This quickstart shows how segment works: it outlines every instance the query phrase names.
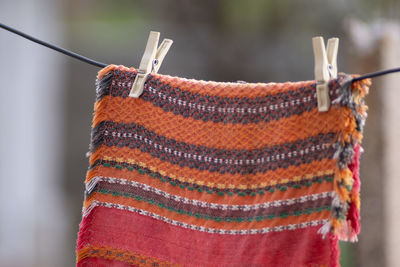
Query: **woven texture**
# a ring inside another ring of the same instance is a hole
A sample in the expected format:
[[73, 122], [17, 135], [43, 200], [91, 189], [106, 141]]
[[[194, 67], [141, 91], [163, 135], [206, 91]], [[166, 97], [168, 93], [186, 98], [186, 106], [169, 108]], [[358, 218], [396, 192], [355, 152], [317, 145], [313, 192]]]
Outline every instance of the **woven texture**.
[[99, 72], [90, 147], [90, 166], [87, 173], [83, 215], [78, 236], [77, 266], [328, 266], [338, 266], [338, 239], [355, 241], [360, 228], [359, 219], [359, 196], [360, 182], [358, 177], [360, 145], [366, 113], [364, 98], [370, 84], [369, 80], [351, 84], [349, 75], [342, 74], [328, 85], [332, 104], [329, 112], [318, 112], [314, 81], [278, 83], [226, 83], [198, 81], [152, 73], [148, 78], [142, 95], [137, 100], [128, 96], [137, 71], [132, 68], [110, 65]]

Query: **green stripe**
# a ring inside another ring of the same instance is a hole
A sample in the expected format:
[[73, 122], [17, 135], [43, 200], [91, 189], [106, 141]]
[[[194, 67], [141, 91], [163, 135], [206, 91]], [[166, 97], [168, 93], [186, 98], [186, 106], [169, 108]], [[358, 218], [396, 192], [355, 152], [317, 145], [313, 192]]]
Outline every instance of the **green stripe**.
[[272, 214], [264, 215], [253, 217], [227, 217], [213, 216], [206, 214], [197, 213], [193, 214], [193, 212], [180, 209], [178, 209], [172, 206], [168, 206], [162, 202], [158, 202], [152, 199], [147, 198], [137, 195], [129, 193], [122, 193], [117, 191], [113, 191], [104, 189], [100, 189], [98, 192], [102, 194], [110, 194], [113, 196], [122, 196], [126, 198], [132, 198], [138, 201], [142, 202], [146, 202], [151, 205], [174, 212], [181, 214], [184, 214], [191, 217], [195, 217], [199, 219], [213, 220], [217, 222], [225, 221], [226, 222], [240, 222], [247, 221], [247, 222], [268, 220], [272, 220], [276, 218], [286, 218], [290, 216], [295, 216], [308, 215], [315, 212], [321, 212], [325, 210], [331, 210], [331, 206], [321, 206], [301, 211], [298, 210], [290, 212], [285, 212], [278, 214]]

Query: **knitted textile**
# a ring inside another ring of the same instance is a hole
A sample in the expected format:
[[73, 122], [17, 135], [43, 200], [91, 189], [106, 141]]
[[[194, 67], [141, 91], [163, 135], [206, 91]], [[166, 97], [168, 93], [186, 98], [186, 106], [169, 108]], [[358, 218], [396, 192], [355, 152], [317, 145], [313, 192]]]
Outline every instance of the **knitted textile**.
[[78, 236], [77, 266], [338, 266], [338, 239], [355, 241], [359, 230], [359, 196], [360, 182], [358, 176], [360, 145], [366, 113], [364, 98], [370, 84], [369, 79], [350, 84], [351, 76], [343, 74], [328, 84], [332, 104], [328, 112], [318, 112], [316, 96], [315, 81], [276, 83], [230, 83], [198, 81], [152, 73], [148, 78], [142, 95], [136, 99], [128, 96], [137, 71], [133, 68], [111, 65], [98, 72], [97, 92], [90, 147], [90, 166], [87, 173], [83, 215]]

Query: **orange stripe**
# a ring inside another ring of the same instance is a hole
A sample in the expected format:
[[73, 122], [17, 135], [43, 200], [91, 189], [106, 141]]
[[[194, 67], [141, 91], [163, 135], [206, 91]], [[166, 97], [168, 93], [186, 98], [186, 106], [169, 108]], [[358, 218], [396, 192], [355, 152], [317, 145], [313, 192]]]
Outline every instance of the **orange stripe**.
[[209, 228], [226, 229], [254, 229], [268, 227], [273, 227], [281, 225], [298, 224], [306, 221], [328, 219], [330, 216], [330, 211], [314, 212], [310, 214], [297, 216], [290, 216], [286, 218], [274, 218], [273, 220], [269, 220], [246, 222], [248, 221], [240, 222], [217, 222], [213, 220], [199, 219], [193, 216], [183, 215], [176, 212], [172, 212], [167, 209], [160, 208], [156, 205], [152, 205], [144, 201], [138, 201], [132, 198], [118, 197], [110, 195], [107, 195], [95, 192], [83, 203], [86, 208], [90, 205], [92, 201], [97, 200], [101, 202], [107, 202], [129, 206], [148, 211], [171, 219], [189, 224], [207, 227]]
[[273, 193], [267, 192], [263, 195], [258, 195], [249, 197], [235, 196], [227, 196], [229, 195], [220, 196], [215, 193], [211, 194], [194, 190], [183, 189], [178, 186], [173, 186], [166, 182], [163, 182], [158, 179], [153, 178], [147, 175], [142, 175], [135, 171], [130, 171], [126, 169], [119, 170], [119, 169], [100, 166], [95, 169], [88, 172], [87, 176], [89, 181], [96, 176], [112, 177], [117, 178], [122, 178], [130, 181], [134, 181], [148, 185], [173, 195], [177, 195], [182, 197], [186, 197], [190, 199], [195, 199], [206, 202], [233, 205], [240, 205], [261, 203], [292, 198], [298, 198], [305, 195], [322, 193], [323, 192], [328, 192], [333, 190], [333, 184], [325, 182], [321, 183], [314, 183], [308, 187], [303, 187], [300, 189], [292, 188], [288, 187], [286, 191], [277, 190]]
[[106, 247], [88, 246], [89, 247], [84, 247], [77, 252], [77, 262], [89, 257], [96, 258], [102, 258], [110, 260], [114, 260], [132, 264], [135, 264], [135, 266], [148, 266], [154, 267], [156, 262], [158, 265], [156, 266], [180, 266], [166, 261], [163, 261], [153, 257], [149, 257], [141, 254], [135, 253], [125, 250], [119, 249], [115, 249], [110, 247]]
[[219, 82], [188, 79], [159, 74], [154, 74], [153, 77], [156, 78], [172, 87], [176, 87], [184, 91], [210, 96], [215, 96], [231, 98], [235, 97], [240, 98], [250, 98], [261, 97], [289, 91], [297, 90], [302, 87], [310, 86], [316, 81], [303, 81], [279, 83], [241, 83]]
[[[245, 189], [254, 187], [264, 187], [268, 185], [279, 183], [286, 183], [290, 181], [296, 181], [303, 179], [311, 174], [315, 174], [315, 169], [322, 174], [335, 169], [335, 159], [326, 159], [319, 161], [314, 161], [308, 164], [302, 164], [298, 166], [290, 166], [287, 168], [280, 168], [263, 173], [249, 174], [244, 175], [227, 173], [223, 174], [216, 172], [211, 172], [187, 167], [183, 167], [152, 157], [149, 153], [145, 153], [137, 149], [110, 147], [102, 145], [91, 155], [90, 160], [91, 166], [96, 160], [106, 158], [129, 163], [134, 160], [136, 164], [149, 168], [151, 170], [175, 179], [181, 180], [181, 178], [190, 183], [194, 183], [211, 187], [232, 188], [237, 187], [241, 189]], [[137, 159], [141, 161], [139, 163]]]
[[[140, 99], [106, 96], [100, 102], [96, 103], [97, 111], [92, 127], [96, 127], [101, 122], [107, 120], [119, 123], [133, 123], [144, 126], [147, 129], [153, 131], [157, 134], [185, 143], [199, 145], [221, 149], [254, 149], [288, 142], [292, 142], [312, 136], [334, 132], [340, 132], [343, 128], [343, 120], [350, 115], [351, 110], [340, 108], [331, 108], [329, 112], [320, 112], [316, 109], [306, 112], [299, 116], [295, 115], [275, 121], [245, 124], [226, 124], [222, 123], [206, 122], [192, 118], [185, 118], [166, 111]], [[108, 104], [107, 112], [104, 112]]]

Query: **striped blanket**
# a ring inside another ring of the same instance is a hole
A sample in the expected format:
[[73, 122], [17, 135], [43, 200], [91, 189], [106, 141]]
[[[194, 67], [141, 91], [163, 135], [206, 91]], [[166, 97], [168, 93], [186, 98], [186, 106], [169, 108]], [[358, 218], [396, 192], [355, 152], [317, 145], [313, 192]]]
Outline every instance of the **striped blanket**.
[[358, 175], [360, 146], [366, 113], [364, 98], [370, 84], [369, 80], [350, 84], [351, 75], [341, 74], [329, 83], [329, 92], [332, 103], [329, 112], [317, 112], [315, 81], [276, 83], [231, 83], [199, 81], [152, 73], [148, 78], [142, 96], [136, 99], [128, 96], [138, 70], [110, 64], [98, 74], [90, 148], [90, 163], [85, 182], [85, 196], [77, 246], [77, 266], [337, 266], [339, 257], [338, 240], [355, 240], [359, 230], [359, 194], [360, 184]]

